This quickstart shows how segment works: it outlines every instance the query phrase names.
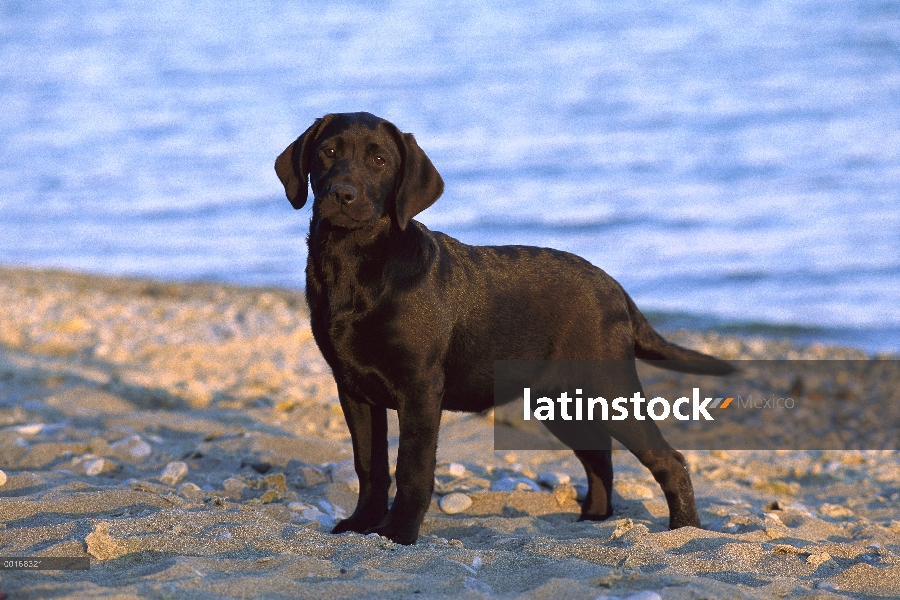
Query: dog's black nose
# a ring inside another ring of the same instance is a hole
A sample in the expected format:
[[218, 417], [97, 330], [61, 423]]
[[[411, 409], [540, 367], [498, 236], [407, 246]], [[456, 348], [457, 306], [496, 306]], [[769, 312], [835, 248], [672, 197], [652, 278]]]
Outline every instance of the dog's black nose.
[[330, 197], [342, 204], [349, 204], [356, 200], [357, 196], [357, 190], [352, 186], [344, 184], [335, 184], [330, 187], [329, 193]]

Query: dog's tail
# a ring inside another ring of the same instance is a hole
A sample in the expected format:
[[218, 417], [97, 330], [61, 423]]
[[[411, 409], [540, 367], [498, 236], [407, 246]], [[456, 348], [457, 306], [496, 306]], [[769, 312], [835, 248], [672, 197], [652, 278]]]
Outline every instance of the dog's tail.
[[650, 361], [662, 361], [655, 365], [670, 370], [690, 373], [714, 375], [726, 375], [738, 371], [736, 367], [721, 359], [679, 346], [664, 339], [651, 325], [626, 293], [626, 298], [631, 321], [635, 344], [635, 356], [640, 359]]

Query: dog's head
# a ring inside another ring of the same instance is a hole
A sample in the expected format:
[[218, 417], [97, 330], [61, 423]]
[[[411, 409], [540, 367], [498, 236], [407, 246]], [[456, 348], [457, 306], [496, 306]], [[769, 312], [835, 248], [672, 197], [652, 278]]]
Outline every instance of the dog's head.
[[307, 199], [307, 177], [314, 196], [314, 214], [339, 227], [354, 229], [364, 227], [387, 215], [403, 231], [411, 218], [435, 202], [443, 191], [443, 181], [430, 160], [420, 148], [411, 134], [400, 132], [393, 124], [368, 113], [339, 113], [320, 118], [276, 159], [275, 170], [284, 186], [287, 197], [295, 209], [303, 208]]

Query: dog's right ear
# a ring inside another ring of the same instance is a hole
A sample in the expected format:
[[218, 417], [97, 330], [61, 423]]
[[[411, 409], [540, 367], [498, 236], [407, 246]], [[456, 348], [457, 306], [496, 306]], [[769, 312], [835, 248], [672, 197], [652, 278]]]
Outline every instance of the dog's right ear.
[[285, 189], [286, 195], [294, 209], [300, 209], [306, 204], [308, 193], [308, 177], [310, 170], [310, 153], [314, 142], [322, 128], [330, 119], [331, 115], [326, 115], [325, 117], [318, 119], [299, 137], [282, 152], [275, 161], [275, 170]]

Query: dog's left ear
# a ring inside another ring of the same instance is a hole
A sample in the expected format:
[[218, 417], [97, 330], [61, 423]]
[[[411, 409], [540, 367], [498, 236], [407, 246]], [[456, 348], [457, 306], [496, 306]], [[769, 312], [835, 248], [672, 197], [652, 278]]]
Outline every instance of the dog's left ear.
[[425, 153], [418, 145], [413, 135], [401, 132], [394, 127], [398, 147], [402, 156], [402, 164], [396, 188], [395, 201], [395, 215], [397, 223], [401, 230], [405, 230], [410, 219], [433, 204], [442, 194], [444, 186], [442, 178]]
[[326, 115], [325, 117], [318, 119], [299, 137], [282, 152], [276, 159], [275, 166], [276, 173], [284, 186], [286, 195], [294, 209], [300, 209], [305, 205], [308, 195], [308, 177], [310, 169], [310, 153], [313, 143], [322, 127], [330, 120], [332, 115]]

